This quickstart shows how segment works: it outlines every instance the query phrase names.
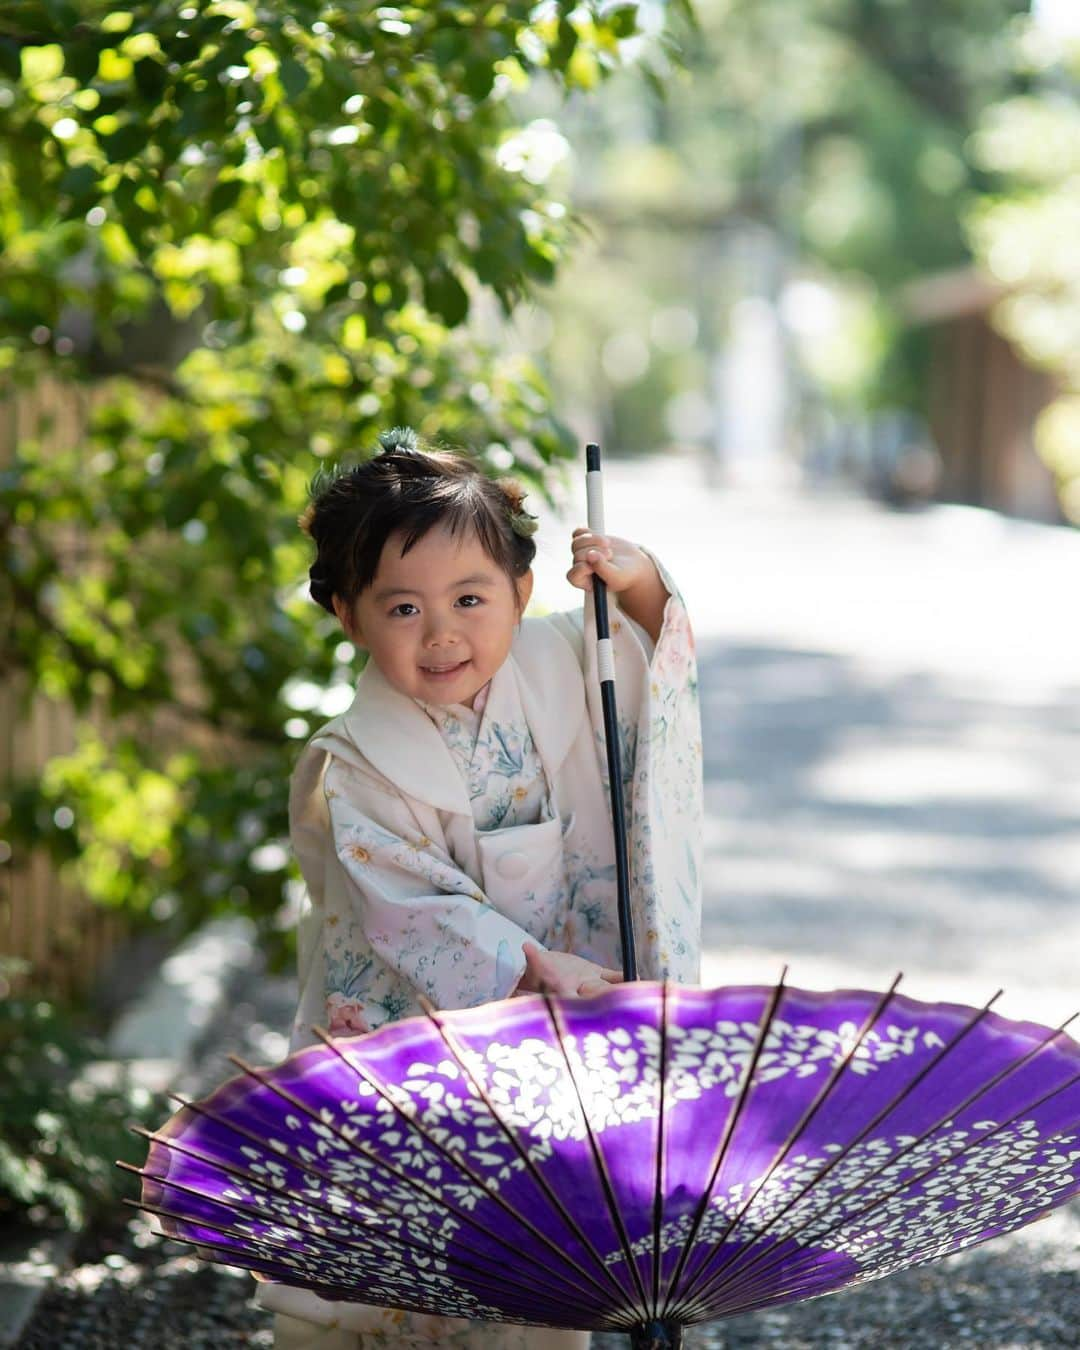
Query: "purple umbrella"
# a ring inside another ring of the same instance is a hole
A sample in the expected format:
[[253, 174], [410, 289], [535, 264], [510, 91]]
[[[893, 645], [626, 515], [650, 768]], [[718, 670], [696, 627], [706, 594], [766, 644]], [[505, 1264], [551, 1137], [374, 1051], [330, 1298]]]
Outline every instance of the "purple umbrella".
[[200, 1103], [187, 1103], [151, 1140], [140, 1205], [158, 1215], [165, 1234], [196, 1245], [202, 1256], [332, 1298], [472, 1318], [629, 1332], [633, 1346], [678, 1346], [682, 1327], [826, 1293], [964, 1249], [1035, 1220], [1080, 1191], [1080, 1046], [1065, 1034], [982, 1010], [854, 990], [820, 993], [791, 988], [773, 987], [692, 988], [637, 982], [588, 1001], [536, 995], [388, 1024], [373, 1034], [310, 1046], [270, 1070], [248, 1067]]

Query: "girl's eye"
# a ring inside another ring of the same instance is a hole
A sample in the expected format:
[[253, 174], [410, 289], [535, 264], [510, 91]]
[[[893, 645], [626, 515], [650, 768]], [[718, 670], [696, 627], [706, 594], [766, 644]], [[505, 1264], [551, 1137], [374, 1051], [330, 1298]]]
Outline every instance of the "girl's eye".
[[[458, 603], [463, 604], [468, 608], [476, 607], [483, 603], [482, 597], [474, 595], [465, 595], [460, 598]], [[467, 604], [465, 602], [472, 602]]]
[[391, 616], [411, 617], [402, 613], [405, 610], [414, 610], [417, 608], [409, 602], [404, 602], [394, 607], [391, 611]]

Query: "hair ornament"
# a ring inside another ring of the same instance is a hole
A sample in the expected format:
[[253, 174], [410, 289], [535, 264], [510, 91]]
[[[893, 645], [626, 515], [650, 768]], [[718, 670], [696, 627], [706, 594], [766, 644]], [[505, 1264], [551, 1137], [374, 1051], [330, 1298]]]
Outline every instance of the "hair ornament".
[[418, 439], [417, 434], [412, 428], [405, 426], [399, 426], [378, 434], [378, 441], [382, 453], [415, 453], [418, 449]]
[[509, 521], [513, 532], [523, 538], [529, 538], [535, 534], [538, 528], [538, 518], [522, 510], [510, 512]]
[[309, 582], [311, 599], [332, 613], [332, 597], [333, 591], [327, 575], [318, 561], [309, 568]]

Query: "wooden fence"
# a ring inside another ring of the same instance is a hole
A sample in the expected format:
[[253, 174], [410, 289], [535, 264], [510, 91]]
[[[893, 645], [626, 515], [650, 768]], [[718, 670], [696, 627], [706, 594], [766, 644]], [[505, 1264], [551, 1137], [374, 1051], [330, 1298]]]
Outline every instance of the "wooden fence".
[[[12, 791], [19, 782], [36, 779], [50, 759], [75, 749], [76, 714], [69, 704], [50, 699], [30, 687], [24, 672], [11, 673], [8, 661], [0, 670], [0, 956], [14, 956], [29, 963], [29, 973], [0, 981], [0, 995], [27, 987], [50, 995], [73, 996], [89, 988], [126, 935], [122, 916], [99, 907], [64, 879], [43, 850], [24, 850], [12, 841], [8, 827]], [[15, 446], [24, 439], [37, 439], [45, 449], [67, 449], [78, 444], [85, 431], [95, 395], [43, 380], [30, 391], [20, 391], [0, 403], [0, 468], [10, 463]], [[106, 737], [108, 723], [101, 713], [83, 714]]]

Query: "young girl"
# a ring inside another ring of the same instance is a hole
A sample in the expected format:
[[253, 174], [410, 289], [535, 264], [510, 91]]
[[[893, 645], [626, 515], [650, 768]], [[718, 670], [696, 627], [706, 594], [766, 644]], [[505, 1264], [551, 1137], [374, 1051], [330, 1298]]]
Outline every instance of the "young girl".
[[[352, 706], [316, 733], [297, 762], [290, 791], [290, 830], [311, 901], [299, 928], [300, 999], [290, 1049], [314, 1043], [313, 1023], [349, 1036], [419, 1012], [419, 994], [441, 1009], [462, 1008], [543, 988], [564, 996], [590, 996], [621, 980], [614, 861], [593, 609], [523, 619], [531, 593], [535, 519], [522, 510], [523, 490], [511, 480], [490, 481], [463, 455], [419, 448], [413, 432], [399, 428], [380, 437], [382, 454], [320, 485], [301, 522], [317, 547], [310, 592], [368, 657]], [[568, 580], [587, 592], [598, 574], [615, 600], [612, 621], [635, 929], [641, 978], [696, 981], [700, 930], [701, 750], [692, 635], [683, 605], [667, 573], [647, 551], [627, 540], [575, 529]], [[304, 1291], [262, 1282], [257, 1299], [276, 1311], [276, 1350], [417, 1350], [439, 1346], [478, 1350], [581, 1350], [589, 1334], [478, 1323], [322, 1300]]]

